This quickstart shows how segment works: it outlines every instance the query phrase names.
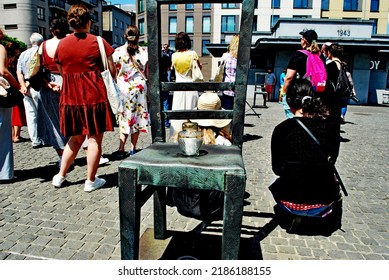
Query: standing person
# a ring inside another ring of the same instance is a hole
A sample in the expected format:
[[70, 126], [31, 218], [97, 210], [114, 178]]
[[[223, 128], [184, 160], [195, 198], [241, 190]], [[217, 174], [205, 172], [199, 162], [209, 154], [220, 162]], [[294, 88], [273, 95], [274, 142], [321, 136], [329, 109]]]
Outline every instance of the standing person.
[[[192, 82], [191, 71], [192, 63], [198, 63], [201, 70], [201, 64], [198, 57], [197, 53], [194, 51], [190, 51], [191, 47], [192, 47], [190, 37], [185, 32], [181, 32], [176, 35], [175, 40], [175, 44], [176, 52], [172, 56], [172, 66], [174, 67], [176, 75], [176, 82]], [[172, 110], [192, 110], [196, 108], [199, 95], [197, 91], [176, 91], [173, 93]], [[172, 141], [177, 142], [178, 132], [182, 130], [183, 120], [171, 120], [170, 135]]]
[[[303, 78], [306, 72], [307, 55], [297, 50], [292, 56], [289, 61], [287, 68], [286, 76], [284, 81], [283, 92], [286, 93], [289, 87], [295, 80]], [[317, 43], [318, 37], [317, 33], [313, 30], [306, 30], [308, 31], [303, 31], [299, 33], [301, 35], [300, 42], [302, 49], [306, 50], [314, 54], [319, 54], [320, 49]], [[284, 103], [285, 113], [287, 118], [293, 118], [293, 114], [291, 112], [287, 103]]]
[[267, 69], [267, 73], [265, 76], [265, 89], [267, 93], [268, 97], [268, 101], [273, 101], [273, 94], [275, 85], [277, 80], [275, 75], [271, 67], [268, 67]]
[[336, 43], [334, 43], [329, 47], [328, 56], [330, 61], [326, 66], [326, 70], [328, 74], [327, 78], [325, 95], [322, 97], [324, 102], [330, 109], [333, 116], [339, 124], [339, 128], [340, 130], [341, 116], [341, 109], [343, 105], [344, 107], [344, 102], [341, 95], [335, 92], [335, 90], [337, 85], [341, 67], [341, 58], [343, 54], [343, 47]]
[[323, 44], [321, 50], [321, 56], [322, 58], [325, 63], [326, 64], [327, 64], [332, 61], [329, 58], [329, 49], [332, 43], [331, 42], [327, 42]]
[[[296, 118], [286, 120], [276, 126], [272, 134], [271, 145], [272, 169], [279, 177], [269, 188], [278, 206], [290, 213], [310, 216], [325, 210], [339, 200], [340, 194], [339, 184], [335, 179], [333, 170], [330, 166], [328, 159], [332, 162], [336, 161], [339, 152], [340, 140], [336, 122], [330, 116], [328, 108], [321, 102], [320, 98], [315, 98], [310, 81], [303, 79], [299, 79], [289, 87], [287, 93], [287, 101]], [[297, 118], [305, 125], [319, 141], [320, 148], [298, 122]]]
[[[165, 82], [171, 82], [172, 66], [172, 56], [174, 52], [174, 51], [170, 49], [168, 44], [164, 44], [162, 49], [161, 52], [161, 69], [162, 81]], [[169, 108], [169, 99], [170, 95], [168, 91], [163, 91], [162, 93], [161, 91], [162, 97], [163, 107], [165, 111], [170, 109]], [[165, 123], [165, 127], [168, 128], [170, 127], [170, 122], [166, 118]]]
[[[0, 108], [0, 181], [6, 181], [14, 179], [14, 162], [13, 155], [12, 132], [12, 108]], [[20, 86], [16, 79], [10, 72], [7, 67], [8, 65], [7, 52], [4, 46], [0, 44], [0, 76], [7, 80], [11, 87], [15, 89], [20, 90]], [[3, 40], [3, 32], [0, 28], [0, 42]]]
[[[87, 7], [81, 4], [75, 4], [68, 9], [67, 17], [69, 24], [75, 32], [59, 41], [54, 58], [63, 79], [60, 95], [60, 130], [65, 137], [70, 137], [64, 149], [59, 173], [53, 177], [52, 184], [56, 187], [61, 187], [66, 179], [67, 171], [73, 162], [85, 139], [88, 135], [87, 176], [85, 183], [84, 191], [89, 192], [102, 187], [107, 181], [96, 176], [100, 158], [102, 153], [102, 143], [104, 131], [114, 131], [114, 125], [111, 117], [112, 111], [110, 107], [104, 82], [101, 75], [103, 68], [98, 44], [96, 36], [89, 33], [91, 25], [91, 14]], [[112, 76], [116, 78], [116, 70], [112, 58], [113, 48], [103, 39], [104, 46], [107, 56], [109, 69]]]
[[66, 19], [62, 18], [57, 19], [53, 19], [50, 25], [50, 31], [52, 35], [51, 39], [45, 41], [40, 45], [39, 52], [41, 54], [43, 67], [46, 74], [43, 84], [40, 91], [40, 96], [38, 108], [38, 135], [43, 139], [45, 143], [50, 144], [55, 150], [59, 158], [58, 165], [60, 168], [63, 151], [67, 142], [68, 138], [63, 135], [60, 130], [60, 115], [59, 111], [60, 95], [60, 89], [62, 82], [62, 77], [54, 60], [54, 56], [61, 38], [62, 40], [69, 32], [69, 25]]
[[284, 82], [286, 75], [286, 70], [288, 69], [284, 68], [282, 71], [282, 73], [280, 75], [280, 87], [279, 102], [282, 102], [282, 99], [284, 95], [285, 95], [283, 90]]
[[42, 35], [38, 33], [33, 33], [30, 37], [31, 48], [27, 49], [26, 51], [22, 52], [18, 60], [17, 67], [17, 77], [19, 82], [21, 86], [21, 89], [25, 96], [23, 100], [25, 110], [27, 125], [28, 132], [32, 143], [32, 148], [41, 148], [44, 144], [43, 140], [38, 136], [38, 104], [40, 96], [40, 93], [32, 88], [29, 83], [29, 73], [28, 73], [31, 60], [37, 51], [40, 45], [44, 39]]
[[[22, 127], [26, 125], [26, 118], [24, 105], [25, 104], [21, 103], [13, 107], [12, 112], [12, 121], [13, 143], [17, 143], [27, 141], [27, 139], [21, 137], [21, 131]], [[14, 42], [8, 42], [5, 46], [7, 53], [8, 61], [8, 65], [7, 67], [10, 73], [17, 79], [17, 62], [20, 54], [20, 50], [18, 45]]]
[[[225, 69], [223, 78], [223, 82], [235, 82], [236, 76], [237, 63], [237, 59], [239, 43], [239, 34], [234, 34], [231, 40], [226, 53], [223, 54], [221, 63], [225, 62]], [[234, 99], [234, 91], [228, 90], [224, 90], [221, 97], [222, 107], [225, 109], [233, 109]]]
[[[147, 91], [148, 55], [147, 48], [139, 46], [139, 28], [131, 24], [126, 30], [124, 36], [127, 41], [125, 45], [118, 47], [113, 54], [113, 60], [118, 71], [117, 82], [119, 87], [125, 98], [125, 111], [118, 115], [118, 120], [120, 136], [119, 148], [112, 155], [118, 159], [122, 159], [135, 153], [139, 136], [139, 132], [148, 132], [149, 122], [149, 117], [147, 103]], [[131, 148], [129, 154], [125, 150], [125, 145], [129, 135], [131, 135]]]

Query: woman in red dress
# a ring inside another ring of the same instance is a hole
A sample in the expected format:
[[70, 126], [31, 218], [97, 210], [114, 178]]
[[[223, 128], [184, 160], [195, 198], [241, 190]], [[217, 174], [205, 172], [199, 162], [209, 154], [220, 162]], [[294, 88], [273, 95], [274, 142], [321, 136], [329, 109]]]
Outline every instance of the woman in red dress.
[[[66, 137], [70, 137], [63, 153], [60, 171], [53, 178], [52, 184], [56, 187], [61, 187], [65, 180], [67, 171], [74, 160], [87, 135], [88, 136], [87, 175], [84, 191], [90, 192], [103, 186], [106, 181], [96, 176], [102, 149], [102, 140], [105, 131], [114, 131], [114, 125], [111, 116], [112, 112], [108, 100], [104, 82], [101, 76], [101, 72], [103, 68], [97, 40], [97, 37], [89, 33], [91, 25], [91, 17], [88, 8], [81, 4], [74, 4], [69, 10], [67, 16], [69, 24], [73, 29], [74, 33], [62, 39], [59, 43], [54, 57], [63, 80], [60, 96], [60, 131]], [[116, 69], [112, 59], [113, 48], [103, 39], [105, 49], [108, 59], [109, 68], [112, 76], [116, 78]]]

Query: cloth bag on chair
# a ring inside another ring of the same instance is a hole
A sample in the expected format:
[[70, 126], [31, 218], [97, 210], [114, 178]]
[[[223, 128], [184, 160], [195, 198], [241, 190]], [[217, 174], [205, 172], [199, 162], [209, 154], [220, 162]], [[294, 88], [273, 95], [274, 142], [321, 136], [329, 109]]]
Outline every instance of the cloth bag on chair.
[[123, 96], [118, 86], [114, 80], [108, 68], [108, 61], [102, 39], [100, 36], [97, 36], [97, 39], [99, 47], [102, 60], [104, 66], [104, 70], [101, 74], [105, 84], [107, 92], [107, 96], [113, 113], [115, 114], [119, 114], [123, 112], [124, 112], [124, 103]]

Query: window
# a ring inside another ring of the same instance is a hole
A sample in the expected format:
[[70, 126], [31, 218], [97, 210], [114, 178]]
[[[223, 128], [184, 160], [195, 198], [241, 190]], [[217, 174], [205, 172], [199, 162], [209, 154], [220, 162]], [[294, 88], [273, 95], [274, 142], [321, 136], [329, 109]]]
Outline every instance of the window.
[[11, 24], [9, 25], [5, 25], [4, 28], [6, 30], [18, 29], [18, 28], [17, 24]]
[[258, 29], [258, 17], [259, 16], [255, 15], [254, 14], [253, 21], [252, 31], [257, 31]]
[[234, 3], [223, 3], [222, 6], [223, 9], [231, 9], [238, 8], [238, 4]]
[[280, 17], [279, 15], [272, 15], [271, 18], [271, 27], [273, 27], [276, 23]]
[[235, 26], [235, 16], [222, 16], [221, 21], [221, 32], [234, 32], [236, 31]]
[[346, 11], [357, 11], [358, 9], [358, 0], [344, 0], [343, 10]]
[[372, 30], [372, 34], [377, 34], [377, 24], [378, 20], [376, 19], [369, 19], [373, 21]]
[[45, 20], [45, 9], [41, 7], [38, 6], [37, 9], [37, 18], [40, 20]]
[[170, 34], [174, 34], [177, 33], [177, 18], [175, 17], [169, 17], [169, 32]]
[[321, 9], [325, 11], [329, 11], [329, 0], [321, 0]]
[[205, 33], [210, 33], [211, 31], [211, 17], [209, 16], [203, 16], [202, 25], [203, 23], [202, 28], [202, 32]]
[[145, 33], [145, 26], [144, 19], [140, 19], [138, 22], [138, 26], [140, 35], [144, 35]]
[[138, 3], [138, 13], [143, 13], [145, 10], [145, 5], [144, 0], [139, 0]]
[[203, 10], [210, 10], [211, 8], [211, 3], [204, 3], [203, 6]]
[[187, 16], [185, 20], [185, 27], [186, 33], [193, 33], [194, 31], [194, 20], [193, 16]]
[[272, 0], [272, 6], [270, 6], [274, 9], [280, 9], [280, 4], [281, 0]]
[[175, 50], [175, 40], [170, 40], [168, 41], [169, 47], [170, 49]]
[[117, 28], [118, 28], [118, 19], [116, 18], [114, 18], [114, 27]]
[[193, 3], [191, 4], [185, 4], [185, 9], [188, 10], [194, 10], [194, 4]]
[[379, 0], [371, 0], [370, 9], [371, 12], [378, 12], [379, 10]]
[[293, 0], [293, 8], [296, 9], [311, 9], [312, 7], [312, 0]]
[[17, 8], [17, 4], [15, 3], [11, 4], [4, 4], [3, 7], [5, 9], [16, 9]]
[[177, 4], [169, 4], [169, 10], [172, 11], [176, 11], [177, 9]]
[[117, 44], [119, 43], [119, 37], [120, 36], [116, 35], [114, 37], [114, 43]]
[[206, 46], [208, 44], [210, 44], [210, 40], [202, 40], [202, 54], [203, 56], [206, 55], [208, 56], [210, 54]]
[[125, 22], [121, 21], [121, 30], [124, 30], [124, 23]]
[[46, 28], [42, 27], [39, 27], [38, 25], [38, 33], [43, 35], [45, 37], [46, 32]]

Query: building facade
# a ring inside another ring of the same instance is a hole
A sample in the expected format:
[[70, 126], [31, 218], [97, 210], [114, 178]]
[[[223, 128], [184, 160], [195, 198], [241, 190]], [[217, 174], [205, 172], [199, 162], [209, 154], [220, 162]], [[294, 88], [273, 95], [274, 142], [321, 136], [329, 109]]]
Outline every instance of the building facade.
[[127, 10], [122, 9], [120, 6], [107, 4], [108, 5], [103, 5], [103, 21], [102, 19], [103, 25], [102, 27], [103, 31], [103, 37], [112, 45], [117, 46], [124, 45], [125, 41], [123, 36], [126, 29], [129, 25], [136, 25], [136, 16], [135, 11]]
[[0, 6], [0, 27], [9, 37], [14, 37], [28, 45], [30, 44], [29, 40], [30, 36], [33, 32], [37, 32], [43, 35], [46, 40], [51, 37], [49, 28], [51, 20], [55, 18], [62, 17], [66, 17], [66, 13], [72, 3], [81, 3], [85, 5], [91, 10], [92, 19], [91, 34], [102, 35], [102, 0], [2, 0]]
[[[389, 0], [341, 0], [337, 1], [325, 0], [255, 0], [251, 61], [249, 83], [254, 84], [254, 72], [264, 72], [268, 66], [273, 67], [278, 77], [287, 64], [291, 54], [300, 47], [298, 33], [304, 29], [316, 29], [319, 35], [319, 43], [323, 43], [328, 41], [341, 43], [345, 48], [345, 58], [349, 63], [354, 76], [359, 97], [364, 104], [373, 104], [377, 102], [376, 91], [382, 89], [389, 88], [388, 65], [388, 52]], [[187, 3], [183, 0], [183, 4], [167, 4], [161, 5], [161, 39], [163, 43], [168, 43], [174, 50], [174, 37], [176, 33], [183, 31], [189, 34], [192, 39], [194, 50], [201, 56], [200, 60], [204, 65], [203, 70], [205, 79], [212, 79], [216, 72], [221, 55], [225, 51], [232, 35], [239, 32], [241, 8], [241, 3]], [[147, 0], [137, 0], [137, 22], [142, 34], [142, 40], [147, 42], [147, 21], [146, 8]], [[364, 31], [362, 36], [360, 29]]]

